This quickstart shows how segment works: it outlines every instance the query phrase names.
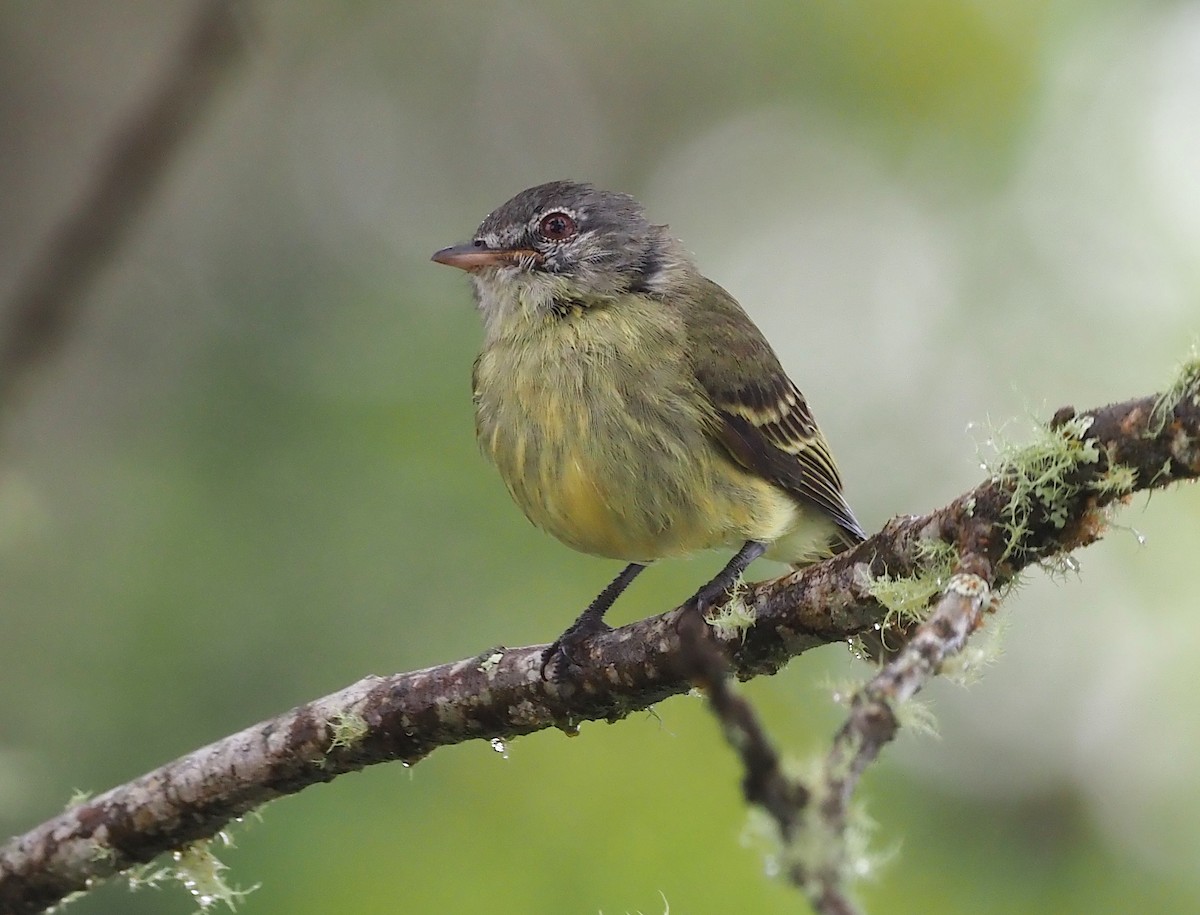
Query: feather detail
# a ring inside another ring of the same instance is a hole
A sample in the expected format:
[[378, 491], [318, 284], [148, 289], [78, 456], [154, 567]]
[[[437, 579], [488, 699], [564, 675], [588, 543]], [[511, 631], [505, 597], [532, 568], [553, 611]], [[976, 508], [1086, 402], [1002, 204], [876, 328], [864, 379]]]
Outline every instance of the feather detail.
[[696, 378], [716, 410], [715, 436], [736, 462], [823, 513], [837, 525], [844, 545], [851, 546], [865, 539], [865, 534], [842, 495], [842, 482], [837, 466], [802, 393], [784, 372], [769, 344], [727, 291], [705, 279], [698, 289], [689, 290], [691, 306], [686, 310]]
[[766, 389], [762, 386], [718, 393], [710, 391], [718, 417], [717, 438], [738, 463], [819, 509], [837, 524], [846, 545], [853, 545], [865, 539], [865, 534], [843, 497], [841, 478], [827, 444], [813, 420], [803, 396], [787, 376], [779, 375], [772, 379], [775, 387], [784, 391], [773, 401], [759, 405]]

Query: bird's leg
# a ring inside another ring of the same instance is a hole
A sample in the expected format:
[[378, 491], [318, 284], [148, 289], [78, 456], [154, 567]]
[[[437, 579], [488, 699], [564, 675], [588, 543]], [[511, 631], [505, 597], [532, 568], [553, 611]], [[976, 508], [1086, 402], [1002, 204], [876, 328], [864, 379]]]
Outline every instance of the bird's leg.
[[708, 610], [724, 600], [727, 594], [738, 578], [752, 562], [765, 552], [768, 544], [749, 539], [713, 579], [698, 590], [689, 603], [694, 602], [701, 615], [707, 615]]
[[639, 563], [630, 563], [618, 575], [588, 606], [579, 616], [542, 654], [541, 677], [546, 680], [546, 670], [553, 662], [557, 670], [557, 656], [561, 655], [568, 663], [575, 665], [573, 651], [587, 638], [597, 633], [611, 630], [603, 621], [604, 615], [616, 599], [646, 566]]

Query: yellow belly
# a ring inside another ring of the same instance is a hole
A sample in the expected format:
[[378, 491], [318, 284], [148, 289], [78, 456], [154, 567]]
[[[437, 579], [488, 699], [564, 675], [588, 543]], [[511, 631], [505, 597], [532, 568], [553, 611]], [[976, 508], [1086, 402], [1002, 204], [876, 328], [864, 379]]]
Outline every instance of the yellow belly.
[[654, 536], [643, 538], [649, 542], [635, 543], [634, 527], [615, 507], [614, 500], [597, 486], [595, 479], [589, 476], [577, 454], [569, 453], [561, 468], [542, 468], [538, 476], [541, 481], [535, 489], [524, 493], [525, 511], [535, 522], [575, 548], [594, 554], [632, 560], [636, 556], [650, 558], [657, 547]]
[[[572, 404], [549, 421], [535, 412], [523, 415], [519, 421], [494, 426], [482, 441], [513, 497], [532, 522], [579, 551], [617, 559], [642, 562], [724, 547], [738, 547], [749, 538], [775, 544], [805, 529], [806, 512], [789, 494], [737, 466], [704, 429], [698, 417], [691, 426], [659, 427], [653, 423], [598, 419], [586, 404]], [[794, 562], [811, 547], [793, 544], [774, 558]], [[827, 528], [802, 539], [829, 540]]]

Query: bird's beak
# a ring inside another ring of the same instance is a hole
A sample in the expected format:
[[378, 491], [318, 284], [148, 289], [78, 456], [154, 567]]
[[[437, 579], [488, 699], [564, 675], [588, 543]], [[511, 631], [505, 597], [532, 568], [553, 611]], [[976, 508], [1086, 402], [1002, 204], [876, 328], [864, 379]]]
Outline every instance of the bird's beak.
[[477, 241], [444, 248], [433, 254], [431, 259], [435, 262], [472, 272], [485, 267], [517, 263], [524, 259], [531, 259], [537, 263], [541, 263], [543, 259], [542, 255], [534, 250], [517, 248], [505, 249], [489, 248], [484, 243]]

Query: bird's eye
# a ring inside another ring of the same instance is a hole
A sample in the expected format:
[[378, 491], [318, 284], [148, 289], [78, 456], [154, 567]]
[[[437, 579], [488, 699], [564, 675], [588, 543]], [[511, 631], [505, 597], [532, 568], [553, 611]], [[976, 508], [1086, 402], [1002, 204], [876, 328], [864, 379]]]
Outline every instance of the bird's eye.
[[544, 216], [539, 223], [538, 232], [544, 238], [554, 241], [561, 241], [574, 235], [577, 231], [575, 221], [569, 214], [559, 211], [555, 211]]

